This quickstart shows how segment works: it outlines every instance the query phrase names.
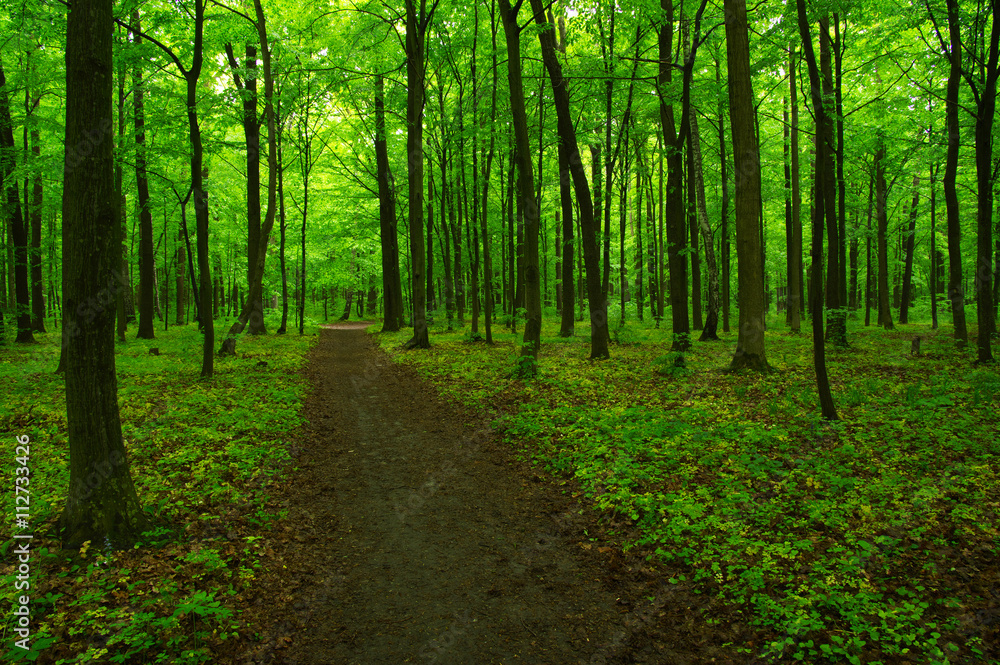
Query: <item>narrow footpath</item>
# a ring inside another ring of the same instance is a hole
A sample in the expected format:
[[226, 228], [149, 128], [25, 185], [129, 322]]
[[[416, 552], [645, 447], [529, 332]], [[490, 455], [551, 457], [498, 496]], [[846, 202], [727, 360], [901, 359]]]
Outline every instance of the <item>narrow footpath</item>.
[[273, 534], [263, 534], [272, 544], [271, 566], [259, 576], [260, 594], [250, 620], [259, 626], [257, 641], [244, 646], [237, 662], [340, 665], [397, 665], [404, 663], [471, 665], [735, 662], [718, 652], [718, 628], [706, 644], [704, 629], [693, 624], [692, 599], [705, 601], [661, 582], [639, 558], [589, 540], [595, 526], [586, 512], [528, 465], [518, 462], [480, 419], [438, 399], [433, 388], [410, 369], [396, 364], [364, 333], [364, 323], [324, 328], [304, 370], [312, 386], [304, 410], [308, 421], [293, 449], [299, 469], [282, 492], [288, 515]]

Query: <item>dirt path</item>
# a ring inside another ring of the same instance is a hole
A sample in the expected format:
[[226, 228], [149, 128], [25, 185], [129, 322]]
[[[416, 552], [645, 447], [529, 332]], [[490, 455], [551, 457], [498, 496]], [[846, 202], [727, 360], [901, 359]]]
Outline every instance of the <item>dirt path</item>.
[[[243, 652], [242, 662], [303, 664], [396, 665], [401, 663], [474, 664], [657, 662], [692, 663], [691, 640], [697, 632], [669, 588], [649, 593], [655, 577], [638, 561], [583, 535], [587, 523], [578, 506], [524, 465], [516, 462], [483, 423], [438, 399], [432, 388], [410, 370], [393, 363], [356, 324], [323, 330], [305, 371], [313, 387], [304, 409], [310, 424], [304, 428], [297, 474], [285, 494], [289, 515], [273, 540], [273, 560], [282, 564], [260, 576], [262, 594], [257, 599], [260, 643]], [[669, 641], [657, 626], [674, 625]]]

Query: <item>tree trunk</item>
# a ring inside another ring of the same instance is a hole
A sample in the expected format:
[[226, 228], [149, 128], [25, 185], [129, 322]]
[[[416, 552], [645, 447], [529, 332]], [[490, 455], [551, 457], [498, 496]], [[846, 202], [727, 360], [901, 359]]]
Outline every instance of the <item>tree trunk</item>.
[[[828, 420], [837, 420], [838, 417], [830, 388], [825, 361], [825, 352], [823, 332], [822, 301], [819, 294], [822, 275], [823, 251], [822, 253], [824, 209], [822, 205], [814, 205], [812, 213], [812, 263], [811, 267], [812, 281], [811, 292], [815, 295], [811, 298], [814, 363], [822, 416]], [[820, 73], [816, 61], [806, 13], [805, 0], [797, 0], [797, 22], [809, 73], [811, 95], [817, 126], [822, 128], [829, 122], [827, 116], [821, 91]], [[817, 151], [814, 173], [814, 201], [823, 201], [826, 195], [823, 190], [828, 180], [823, 177], [819, 151]], [[835, 253], [836, 249], [832, 248], [830, 253]]]
[[40, 147], [39, 130], [35, 129], [31, 131], [32, 151], [36, 166], [33, 178], [32, 203], [29, 216], [31, 229], [30, 252], [30, 273], [32, 289], [31, 299], [33, 316], [32, 327], [35, 332], [46, 333], [44, 320], [45, 316], [44, 283], [42, 272], [41, 241], [43, 190], [41, 170], [38, 164], [40, 157]]
[[[816, 165], [824, 180], [822, 190], [823, 196], [821, 200], [823, 206], [829, 247], [825, 289], [825, 299], [828, 321], [827, 338], [837, 346], [846, 346], [846, 312], [841, 301], [843, 270], [841, 260], [841, 241], [839, 223], [836, 206], [837, 188], [835, 174], [835, 157], [836, 149], [834, 119], [825, 111], [822, 117], [824, 124], [817, 124], [818, 136], [817, 146], [820, 157]], [[826, 101], [834, 98], [829, 27], [829, 18], [825, 14], [819, 19], [820, 47], [820, 67], [822, 79], [822, 91]]]
[[560, 181], [559, 180], [562, 224], [562, 244], [559, 249], [562, 253], [561, 270], [560, 275], [561, 279], [562, 307], [560, 331], [559, 336], [564, 337], [570, 337], [574, 335], [574, 310], [575, 306], [574, 263], [574, 228], [573, 205], [571, 190], [571, 177], [568, 150], [560, 140], [558, 147], [558, 154]]
[[692, 107], [690, 111], [690, 150], [692, 157], [698, 223], [702, 238], [709, 281], [708, 286], [708, 312], [699, 341], [711, 341], [720, 339], [717, 334], [719, 312], [721, 304], [719, 273], [715, 253], [713, 235], [708, 217], [703, 176], [703, 166], [696, 110]]
[[382, 332], [394, 332], [399, 330], [403, 325], [402, 291], [400, 277], [398, 239], [393, 181], [388, 159], [385, 124], [384, 101], [384, 83], [382, 75], [376, 75], [375, 115], [375, 152], [378, 183], [380, 238], [382, 261], [383, 306], [384, 310]]
[[909, 219], [909, 227], [905, 239], [905, 264], [902, 288], [899, 320], [900, 324], [908, 324], [908, 313], [911, 297], [911, 286], [913, 270], [913, 261], [916, 227], [919, 199], [919, 175], [914, 175], [913, 180], [913, 196]]
[[959, 203], [956, 186], [960, 140], [960, 128], [958, 115], [959, 91], [962, 74], [962, 51], [960, 27], [958, 15], [958, 0], [946, 0], [950, 41], [949, 57], [950, 69], [946, 92], [946, 119], [948, 138], [946, 161], [943, 182], [946, 202], [949, 266], [948, 296], [951, 306], [955, 338], [958, 348], [964, 348], [968, 343], [968, 338], [962, 277], [961, 226]]
[[413, 323], [413, 336], [406, 344], [406, 348], [429, 348], [426, 306], [426, 253], [424, 245], [424, 202], [423, 112], [425, 91], [424, 74], [424, 51], [426, 30], [430, 17], [426, 15], [426, 0], [405, 0], [405, 38], [407, 70], [407, 148], [409, 175], [408, 182], [408, 210], [411, 269]]
[[[118, 401], [114, 351], [114, 311], [101, 305], [107, 285], [114, 282], [120, 267], [120, 240], [114, 188], [112, 124], [112, 0], [76, 0], [68, 19], [66, 47], [66, 146], [63, 194], [63, 247], [74, 249], [63, 254], [64, 333], [67, 428], [70, 451], [70, 486], [59, 523], [64, 548], [77, 549], [86, 541], [119, 549], [130, 548], [148, 524], [137, 497], [123, 443]], [[76, 146], [90, 145], [86, 154]]]
[[[538, 265], [538, 227], [539, 211], [534, 196], [534, 185], [521, 71], [520, 34], [516, 13], [511, 8], [508, 0], [500, 0], [500, 10], [507, 44], [508, 60], [508, 77], [518, 173], [518, 195], [524, 216], [524, 275], [526, 319], [522, 345], [520, 353], [521, 357], [537, 358], [540, 342], [541, 316]], [[544, 12], [532, 2], [532, 10], [538, 12], [537, 18], [540, 24], [545, 25]], [[520, 366], [523, 372], [531, 377], [537, 370], [530, 363]], [[543, 43], [543, 58], [545, 54], [545, 31], [539, 35]]]
[[801, 212], [801, 195], [799, 153], [798, 106], [798, 85], [796, 77], [796, 56], [794, 43], [789, 50], [790, 106], [790, 117], [791, 125], [789, 130], [790, 152], [791, 219], [792, 229], [792, 254], [789, 266], [789, 303], [790, 325], [792, 332], [800, 332], [803, 306], [803, 246]]
[[733, 370], [748, 369], [768, 371], [764, 340], [766, 307], [765, 295], [762, 290], [763, 278], [762, 252], [760, 230], [760, 165], [758, 144], [754, 126], [753, 92], [750, 71], [747, 17], [745, 0], [725, 0], [726, 16], [732, 18], [726, 21], [728, 75], [734, 157], [736, 173], [736, 220], [739, 299], [739, 327], [737, 347], [731, 366]]
[[[13, 247], [13, 260], [15, 312], [17, 327], [17, 336], [15, 341], [19, 343], [35, 343], [32, 331], [28, 261], [28, 229], [22, 210], [17, 181], [13, 176], [15, 168], [15, 149], [6, 80], [2, 64], [0, 62], [0, 145], [2, 165], [0, 169], [2, 180], [8, 182], [6, 192], [10, 220], [11, 240]], [[111, 130], [110, 124], [106, 131]]]
[[[731, 304], [730, 300], [731, 278], [730, 244], [728, 223], [729, 211], [729, 195], [727, 165], [724, 114], [724, 102], [720, 94], [718, 109], [718, 124], [720, 155], [720, 178], [721, 182], [720, 211], [720, 252], [722, 265], [721, 273], [723, 332], [730, 333], [730, 314]], [[717, 85], [721, 85], [720, 62], [717, 57], [715, 61], [716, 79]]]
[[[153, 339], [155, 335], [153, 322], [156, 298], [154, 273], [155, 267], [151, 210], [146, 167], [146, 159], [143, 74], [141, 66], [137, 64], [133, 71], [133, 105], [136, 149], [135, 164], [139, 223], [139, 320], [137, 337], [141, 339]], [[140, 17], [138, 10], [133, 10], [132, 17], [134, 43], [138, 47], [142, 42]]]
[[988, 58], [985, 71], [985, 81], [981, 87], [975, 127], [975, 153], [978, 191], [977, 200], [977, 255], [976, 280], [978, 336], [977, 353], [977, 363], [995, 363], [990, 344], [996, 332], [996, 323], [993, 313], [993, 199], [992, 136], [996, 106], [996, 100], [1000, 50], [1000, 0], [992, 0], [991, 4], [993, 17]]
[[[247, 274], [248, 284], [255, 278], [254, 271], [258, 252], [261, 248], [260, 151], [260, 123], [257, 106], [258, 100], [256, 66], [257, 53], [255, 45], [247, 43], [244, 64], [244, 80], [240, 78], [239, 65], [235, 57], [231, 43], [226, 43], [225, 50], [232, 72], [235, 85], [243, 103], [242, 123], [246, 148], [247, 180], [246, 187], [248, 216], [247, 221], [248, 236], [247, 243]], [[266, 328], [264, 322], [263, 303], [262, 294], [251, 303], [251, 313], [249, 321], [249, 333], [253, 335], [266, 334]]]
[[531, 5], [536, 19], [543, 28], [539, 35], [543, 57], [553, 90], [554, 104], [557, 116], [557, 130], [560, 142], [567, 151], [569, 166], [579, 209], [583, 255], [585, 265], [591, 327], [591, 359], [609, 358], [607, 304], [601, 289], [598, 250], [596, 239], [597, 228], [589, 186], [580, 156], [571, 114], [568, 94], [560, 63], [555, 55], [554, 30], [550, 25], [547, 29], [543, 21], [541, 0], [531, 0]]
[[879, 324], [886, 329], [894, 329], [891, 311], [889, 295], [887, 242], [887, 231], [888, 221], [886, 205], [887, 189], [885, 177], [885, 148], [883, 135], [880, 130], [877, 137], [876, 151], [874, 159], [876, 174], [876, 203], [878, 271]]

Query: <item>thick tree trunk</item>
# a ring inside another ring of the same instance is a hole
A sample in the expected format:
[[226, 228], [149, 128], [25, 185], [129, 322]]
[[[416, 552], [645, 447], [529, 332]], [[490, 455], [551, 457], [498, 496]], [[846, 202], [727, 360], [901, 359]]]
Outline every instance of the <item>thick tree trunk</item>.
[[384, 311], [382, 332], [394, 332], [399, 330], [403, 324], [402, 291], [400, 278], [398, 238], [396, 222], [395, 197], [392, 174], [389, 165], [387, 150], [384, 105], [384, 83], [382, 75], [376, 75], [375, 115], [376, 128], [375, 149], [379, 199], [379, 217], [382, 266], [383, 304]]
[[735, 194], [739, 299], [739, 327], [737, 347], [731, 366], [732, 370], [749, 369], [766, 372], [769, 368], [765, 350], [765, 326], [766, 302], [762, 287], [763, 271], [760, 229], [760, 167], [759, 150], [754, 125], [753, 93], [750, 71], [747, 17], [745, 0], [725, 0], [726, 15], [731, 18], [726, 21], [728, 75], [736, 186]]
[[946, 0], [949, 27], [950, 47], [949, 51], [950, 69], [946, 92], [946, 119], [948, 139], [945, 169], [943, 180], [946, 204], [949, 265], [948, 295], [951, 305], [955, 339], [958, 347], [963, 349], [968, 343], [964, 292], [962, 280], [961, 227], [959, 204], [956, 186], [960, 140], [960, 129], [958, 113], [960, 83], [962, 76], [962, 51], [960, 27], [958, 15], [958, 0]]
[[[77, 549], [86, 541], [119, 549], [129, 548], [148, 525], [135, 490], [123, 443], [117, 393], [114, 351], [114, 310], [101, 305], [108, 283], [115, 283], [120, 261], [117, 203], [114, 190], [112, 123], [112, 0], [75, 0], [68, 19], [66, 47], [66, 149], [63, 192], [63, 248], [75, 248], [63, 254], [64, 336], [67, 425], [70, 453], [70, 486], [59, 524], [64, 548]], [[92, 146], [85, 154], [75, 146]]]
[[555, 54], [554, 27], [543, 23], [541, 0], [531, 0], [531, 5], [536, 19], [543, 28], [539, 33], [543, 58], [553, 90], [554, 104], [557, 116], [557, 130], [560, 141], [567, 152], [569, 167], [579, 208], [584, 265], [585, 264], [591, 328], [591, 359], [609, 358], [607, 301], [602, 295], [596, 237], [597, 225], [589, 186], [580, 156], [571, 114], [567, 89], [561, 66]]
[[[508, 62], [508, 78], [518, 174], [518, 197], [524, 213], [524, 274], [526, 321], [520, 356], [537, 358], [540, 342], [541, 316], [538, 265], [538, 226], [539, 212], [534, 191], [534, 185], [521, 71], [520, 32], [516, 14], [507, 0], [500, 0], [500, 10], [507, 44]], [[536, 369], [532, 364], [525, 364], [520, 368], [525, 375], [533, 375]], [[544, 23], [544, 13], [540, 7], [531, 6], [533, 10], [539, 12], [538, 21]], [[546, 49], [543, 44], [543, 58]]]
[[[829, 246], [825, 290], [825, 299], [828, 321], [827, 338], [837, 346], [847, 346], [846, 312], [843, 308], [844, 304], [841, 300], [843, 269], [841, 260], [842, 246], [836, 203], [837, 189], [835, 173], [835, 155], [836, 151], [834, 119], [824, 108], [823, 123], [816, 123], [819, 130], [817, 145], [821, 159], [816, 163], [823, 181], [822, 200]], [[828, 16], [824, 14], [819, 21], [820, 45], [820, 65], [824, 103], [834, 98], [831, 55], [831, 45]]]
[[424, 244], [424, 196], [423, 111], [425, 90], [424, 73], [424, 55], [425, 35], [429, 18], [426, 14], [426, 0], [406, 0], [405, 7], [407, 78], [407, 149], [409, 174], [408, 181], [408, 212], [411, 271], [413, 327], [413, 336], [406, 344], [406, 348], [429, 348], [429, 343], [426, 306], [426, 254]]
[[993, 297], [993, 190], [992, 137], [996, 107], [996, 100], [1000, 50], [1000, 0], [992, 0], [991, 4], [993, 17], [988, 58], [985, 71], [986, 78], [981, 88], [977, 111], [975, 133], [976, 138], [975, 151], [978, 190], [977, 201], [977, 249], [976, 282], [978, 335], [977, 352], [977, 363], [995, 363], [990, 344], [996, 332]]
[[914, 175], [913, 180], [913, 196], [909, 219], [909, 225], [904, 242], [905, 246], [905, 266], [902, 287], [899, 320], [901, 324], [908, 324], [908, 312], [910, 304], [913, 269], [913, 263], [916, 227], [919, 201], [919, 175]]

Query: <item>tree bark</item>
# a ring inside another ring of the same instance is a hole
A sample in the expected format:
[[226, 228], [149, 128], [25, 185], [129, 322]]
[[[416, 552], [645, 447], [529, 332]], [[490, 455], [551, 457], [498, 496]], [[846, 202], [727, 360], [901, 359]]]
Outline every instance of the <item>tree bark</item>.
[[[225, 50], [232, 72], [235, 85], [243, 103], [242, 123], [247, 153], [246, 161], [247, 169], [246, 193], [247, 197], [247, 227], [248, 231], [247, 248], [247, 277], [249, 285], [254, 276], [257, 253], [261, 248], [260, 147], [260, 122], [258, 114], [257, 67], [257, 52], [254, 44], [246, 44], [246, 57], [244, 62], [245, 78], [241, 79], [239, 73], [240, 68], [233, 51], [232, 44], [226, 43]], [[248, 332], [253, 335], [266, 334], [262, 294], [251, 303], [251, 312]]]
[[886, 152], [883, 135], [879, 130], [875, 156], [876, 184], [877, 255], [878, 271], [879, 324], [886, 329], [893, 329], [888, 275], [887, 233], [888, 221], [886, 204], [887, 190], [885, 175], [885, 164]]
[[[537, 358], [540, 342], [541, 316], [538, 265], [538, 226], [539, 212], [534, 192], [534, 185], [521, 71], [520, 30], [517, 21], [517, 11], [510, 7], [509, 0], [502, 0], [499, 5], [506, 39], [508, 56], [508, 76], [511, 111], [518, 171], [518, 194], [524, 216], [524, 274], [526, 319], [520, 356]], [[540, 5], [536, 8], [533, 1], [532, 10], [538, 12], [538, 21], [544, 25], [545, 18]], [[537, 371], [533, 365], [524, 364], [521, 371], [530, 376]], [[541, 36], [549, 31], [539, 33], [544, 45], [545, 38]], [[545, 56], [545, 48], [543, 44], [543, 59]]]
[[[155, 267], [152, 221], [146, 164], [146, 158], [143, 75], [141, 65], [137, 64], [133, 71], [133, 108], [136, 150], [135, 165], [139, 222], [139, 317], [137, 337], [141, 339], [153, 339], [155, 335], [153, 320], [156, 300], [154, 271]], [[133, 36], [134, 44], [138, 47], [142, 44], [140, 15], [137, 9], [132, 12]]]
[[[838, 418], [830, 387], [826, 366], [823, 333], [822, 300], [819, 295], [820, 283], [822, 279], [823, 251], [822, 253], [824, 212], [822, 206], [814, 204], [812, 214], [812, 262], [811, 271], [813, 282], [810, 290], [815, 296], [811, 298], [814, 363], [822, 416], [828, 420], [837, 420]], [[811, 97], [818, 127], [822, 127], [827, 121], [821, 87], [820, 73], [816, 61], [806, 13], [805, 0], [797, 0], [797, 22], [809, 73]], [[822, 176], [818, 150], [816, 167], [814, 171], [815, 191], [814, 201], [822, 201], [825, 195], [823, 190], [826, 179]], [[832, 247], [831, 253], [837, 251]]]
[[63, 254], [63, 329], [68, 437], [70, 450], [70, 486], [59, 523], [63, 547], [76, 550], [85, 541], [118, 549], [129, 548], [148, 525], [134, 487], [123, 442], [117, 395], [114, 349], [114, 311], [106, 297], [109, 284], [120, 286], [120, 241], [114, 188], [112, 122], [112, 0], [75, 0], [68, 18], [66, 46], [66, 144], [63, 197], [63, 247], [74, 249]]
[[557, 117], [557, 131], [560, 141], [567, 152], [570, 170], [579, 210], [583, 256], [585, 266], [591, 327], [591, 359], [609, 358], [607, 302], [601, 290], [598, 250], [596, 239], [597, 225], [594, 214], [594, 207], [584, 168], [580, 156], [569, 104], [569, 98], [561, 66], [555, 54], [554, 28], [543, 23], [541, 0], [531, 0], [531, 5], [536, 19], [543, 28], [539, 33], [543, 58], [553, 90], [554, 101]]
[[425, 32], [431, 16], [426, 15], [426, 0], [405, 0], [405, 42], [407, 61], [407, 148], [409, 176], [408, 181], [408, 211], [411, 264], [413, 335], [406, 344], [406, 348], [429, 348], [429, 343], [426, 306], [426, 253], [424, 245], [424, 201], [423, 110], [425, 92], [424, 65]]
[[958, 194], [956, 186], [960, 140], [960, 128], [958, 115], [959, 90], [962, 73], [962, 51], [960, 27], [958, 15], [958, 0], [946, 0], [949, 27], [950, 47], [948, 54], [950, 69], [946, 92], [946, 119], [948, 138], [945, 171], [943, 179], [947, 216], [949, 268], [948, 297], [951, 303], [954, 331], [957, 347], [962, 348], [968, 345], [968, 335], [966, 319], [964, 291], [962, 280], [961, 225]]
[[911, 297], [911, 292], [916, 225], [919, 201], [919, 175], [913, 175], [913, 196], [909, 219], [909, 225], [904, 242], [905, 246], [905, 264], [901, 296], [899, 323], [908, 324], [908, 314]]
[[13, 176], [16, 161], [15, 148], [6, 79], [2, 64], [0, 62], [0, 151], [0, 170], [3, 180], [8, 183], [6, 190], [11, 238], [13, 246], [13, 260], [15, 313], [17, 328], [16, 343], [35, 343], [32, 331], [28, 260], [28, 229], [22, 210], [17, 181]]
[[737, 347], [731, 366], [732, 370], [749, 369], [766, 372], [769, 368], [764, 341], [766, 306], [765, 295], [762, 288], [763, 280], [762, 250], [760, 231], [760, 166], [759, 151], [754, 124], [754, 95], [751, 82], [746, 4], [744, 0], [725, 0], [728, 74], [736, 186], [735, 194], [739, 299], [739, 327]]
[[981, 88], [977, 108], [975, 131], [975, 154], [978, 190], [977, 201], [977, 256], [976, 279], [978, 337], [977, 342], [977, 363], [995, 363], [990, 344], [997, 330], [993, 307], [993, 190], [992, 137], [996, 108], [997, 81], [1000, 74], [1000, 0], [991, 0], [993, 22], [989, 43], [989, 53], [985, 71], [985, 80]]
[[40, 159], [40, 141], [39, 130], [31, 130], [32, 151], [36, 166], [33, 176], [32, 201], [29, 215], [31, 235], [30, 246], [30, 273], [32, 289], [32, 327], [34, 331], [42, 333], [46, 332], [44, 320], [45, 316], [44, 284], [42, 271], [41, 240], [43, 193], [41, 169], [37, 164]]
[[379, 73], [376, 77], [375, 116], [375, 151], [378, 186], [380, 237], [382, 261], [383, 305], [384, 312], [382, 332], [394, 332], [400, 330], [403, 323], [402, 292], [400, 277], [398, 238], [396, 218], [394, 184], [388, 160], [384, 108], [384, 79]]
[[696, 110], [691, 106], [690, 113], [690, 150], [692, 158], [698, 224], [702, 238], [708, 275], [708, 309], [704, 327], [698, 341], [716, 341], [720, 339], [717, 333], [719, 313], [721, 305], [719, 274], [715, 253], [713, 235], [708, 217], [703, 176], [703, 166]]

